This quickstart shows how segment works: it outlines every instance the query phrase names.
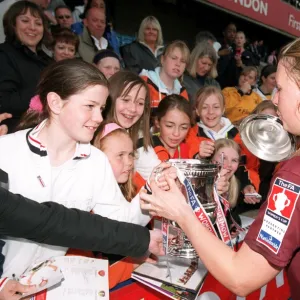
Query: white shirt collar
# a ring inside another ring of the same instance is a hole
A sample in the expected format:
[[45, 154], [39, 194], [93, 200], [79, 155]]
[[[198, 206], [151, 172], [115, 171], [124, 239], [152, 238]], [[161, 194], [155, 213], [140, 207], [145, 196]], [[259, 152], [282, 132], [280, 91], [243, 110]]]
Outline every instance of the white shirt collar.
[[[38, 138], [38, 134], [39, 134], [46, 124], [48, 119], [46, 119], [43, 121], [33, 129], [29, 130], [26, 136], [27, 143], [29, 147], [29, 148], [32, 152], [41, 156], [47, 156], [47, 150], [46, 148], [41, 142]], [[76, 160], [88, 157], [90, 155], [91, 151], [91, 147], [90, 143], [83, 143], [77, 142], [76, 147], [75, 154], [74, 152], [73, 160]]]
[[94, 41], [95, 45], [98, 50], [107, 49], [108, 45], [108, 41], [103, 37], [99, 38], [101, 39], [99, 40], [93, 36], [91, 34], [91, 36]]

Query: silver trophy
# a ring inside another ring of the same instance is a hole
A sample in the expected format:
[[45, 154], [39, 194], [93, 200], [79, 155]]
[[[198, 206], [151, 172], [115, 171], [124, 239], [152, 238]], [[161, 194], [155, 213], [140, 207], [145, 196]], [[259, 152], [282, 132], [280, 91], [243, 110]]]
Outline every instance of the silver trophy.
[[[213, 192], [215, 180], [219, 170], [218, 166], [216, 164], [212, 164], [206, 160], [188, 159], [173, 159], [168, 161], [180, 170], [190, 182], [194, 190], [196, 195], [214, 225], [216, 218], [216, 214], [215, 212], [217, 205], [214, 199]], [[184, 258], [194, 259], [198, 257], [197, 254], [192, 245], [186, 236], [176, 223], [172, 221], [168, 221], [170, 225], [171, 230], [174, 229], [168, 234], [174, 237], [169, 239], [168, 250], [168, 255]], [[182, 193], [187, 197], [185, 187], [181, 184]]]
[[248, 149], [252, 153], [260, 159], [271, 162], [279, 162], [287, 159], [292, 156], [296, 149], [296, 142], [295, 137], [284, 129], [281, 121], [278, 117], [260, 114], [260, 115], [253, 114], [245, 118], [240, 125], [239, 129], [243, 143]]

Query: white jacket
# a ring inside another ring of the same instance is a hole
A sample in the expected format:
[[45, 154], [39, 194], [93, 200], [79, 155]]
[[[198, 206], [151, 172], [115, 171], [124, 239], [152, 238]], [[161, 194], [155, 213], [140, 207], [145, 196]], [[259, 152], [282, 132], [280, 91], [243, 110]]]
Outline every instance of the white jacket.
[[[27, 130], [4, 136], [0, 138], [0, 168], [9, 174], [9, 190], [39, 202], [52, 201], [62, 204], [70, 208], [76, 208], [87, 211], [92, 210], [97, 214], [116, 220], [145, 225], [149, 222], [150, 217], [141, 213], [138, 194], [130, 203], [126, 201], [118, 186], [107, 158], [102, 152], [89, 144], [78, 144], [74, 157], [59, 167], [51, 167], [50, 162], [45, 149], [37, 139], [37, 134], [43, 126], [44, 122], [31, 131]], [[65, 254], [67, 248], [34, 243], [23, 239], [8, 238], [3, 249], [5, 260], [3, 277], [11, 277], [13, 273], [17, 276], [22, 274], [26, 268], [34, 263]]]
[[222, 128], [217, 132], [216, 132], [204, 125], [202, 121], [198, 122], [197, 125], [202, 128], [207, 137], [212, 138], [210, 139], [217, 140], [223, 138], [227, 138], [227, 134], [234, 126], [228, 118], [222, 117], [221, 120]]

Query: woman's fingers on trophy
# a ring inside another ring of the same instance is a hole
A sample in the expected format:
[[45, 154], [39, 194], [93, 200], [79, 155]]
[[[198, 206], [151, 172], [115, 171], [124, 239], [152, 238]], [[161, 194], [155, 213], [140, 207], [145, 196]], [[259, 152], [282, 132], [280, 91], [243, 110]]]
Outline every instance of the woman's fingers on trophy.
[[154, 177], [155, 180], [157, 184], [161, 189], [165, 190], [169, 190], [169, 188], [170, 188], [166, 179], [167, 176], [171, 178], [176, 179], [177, 177], [177, 169], [170, 164], [170, 163], [165, 162], [161, 164], [156, 168], [156, 174]]

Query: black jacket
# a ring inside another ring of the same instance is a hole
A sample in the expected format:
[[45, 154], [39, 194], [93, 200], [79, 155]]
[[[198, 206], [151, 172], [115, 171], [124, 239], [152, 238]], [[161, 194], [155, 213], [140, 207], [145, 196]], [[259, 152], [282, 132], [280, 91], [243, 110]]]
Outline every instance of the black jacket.
[[[239, 77], [242, 71], [242, 68], [236, 66], [235, 54], [233, 51], [232, 53], [228, 55], [222, 56], [219, 58], [217, 67], [218, 73], [217, 81], [218, 81], [222, 88], [234, 86], [238, 84]], [[241, 58], [244, 66], [256, 66], [257, 62], [250, 51], [246, 50], [242, 53], [242, 54]]]
[[86, 212], [75, 209], [68, 209], [62, 205], [52, 202], [39, 203], [11, 193], [0, 187], [0, 235], [8, 235], [14, 237], [26, 238], [40, 243], [80, 249], [91, 250], [127, 256], [139, 257], [145, 254], [148, 249], [150, 239], [149, 230], [141, 226], [113, 220]]
[[193, 108], [196, 101], [195, 96], [199, 89], [204, 86], [214, 86], [218, 88], [220, 88], [220, 86], [218, 82], [213, 78], [207, 76], [204, 78], [204, 84], [202, 84], [198, 77], [195, 78], [186, 73], [183, 78], [183, 85], [186, 89], [188, 93], [189, 100]]
[[[159, 60], [147, 47], [139, 42], [136, 41], [132, 43], [124, 46], [120, 48], [120, 52], [122, 57], [124, 61], [125, 67], [129, 70], [135, 73], [140, 74], [140, 73], [143, 69], [148, 70], [153, 70], [160, 65]], [[163, 49], [161, 49], [162, 53]]]
[[23, 113], [28, 109], [30, 100], [36, 93], [36, 88], [40, 77], [41, 71], [52, 61], [43, 51], [36, 54], [26, 47], [17, 42], [13, 44], [7, 43], [0, 44], [0, 114], [5, 112], [13, 114], [13, 118], [5, 121], [9, 128], [9, 131], [11, 131], [20, 118]]

